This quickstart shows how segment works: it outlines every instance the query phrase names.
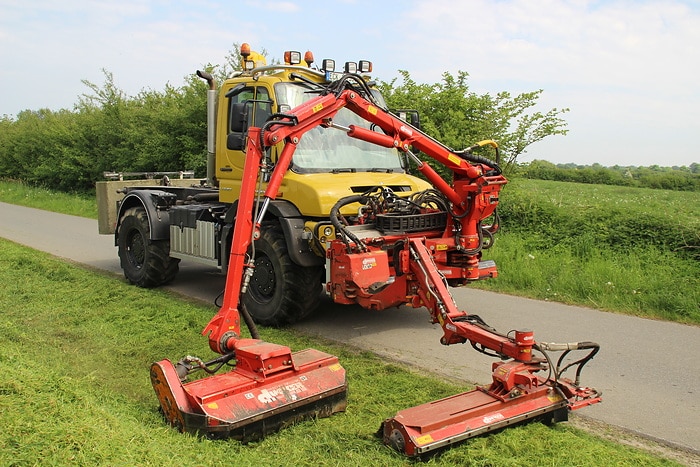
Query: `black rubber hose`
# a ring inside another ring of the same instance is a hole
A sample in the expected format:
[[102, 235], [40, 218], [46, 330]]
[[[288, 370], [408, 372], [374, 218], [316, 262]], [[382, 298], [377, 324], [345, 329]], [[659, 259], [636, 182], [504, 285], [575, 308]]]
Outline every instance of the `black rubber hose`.
[[563, 362], [566, 355], [570, 353], [570, 351], [565, 351], [560, 357], [557, 363], [557, 370], [559, 374], [563, 374], [567, 369], [573, 366], [577, 366], [574, 384], [578, 387], [580, 380], [580, 375], [585, 365], [599, 352], [600, 348], [598, 343], [585, 341], [587, 342], [579, 342], [576, 350], [592, 350], [586, 356], [578, 360], [568, 364], [562, 368], [559, 368]]
[[357, 202], [364, 204], [366, 203], [366, 197], [362, 195], [353, 195], [342, 198], [335, 203], [330, 212], [330, 220], [338, 232], [340, 232], [351, 240], [360, 248], [365, 249], [364, 245], [359, 238], [345, 228], [345, 227], [341, 222], [339, 218], [340, 214], [340, 210], [343, 206]]
[[502, 170], [499, 165], [495, 162], [483, 156], [478, 155], [470, 153], [466, 150], [461, 152], [456, 152], [455, 154], [464, 159], [470, 162], [475, 163], [487, 165], [495, 171], [495, 175], [502, 175]]
[[246, 307], [241, 300], [240, 305], [240, 313], [244, 320], [248, 329], [249, 329], [252, 339], [258, 339], [260, 338], [258, 330], [256, 325]]

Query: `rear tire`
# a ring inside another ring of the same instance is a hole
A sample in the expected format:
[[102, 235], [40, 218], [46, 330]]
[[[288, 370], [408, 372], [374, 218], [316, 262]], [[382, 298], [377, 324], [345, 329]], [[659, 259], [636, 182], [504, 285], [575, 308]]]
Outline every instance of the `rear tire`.
[[302, 267], [292, 261], [289, 255], [284, 235], [278, 225], [265, 224], [261, 229], [261, 237], [255, 243], [255, 268], [246, 293], [242, 299], [254, 321], [260, 325], [281, 326], [299, 321], [315, 310], [320, 302], [323, 272], [323, 267]]
[[118, 234], [118, 250], [122, 269], [127, 280], [131, 283], [140, 287], [148, 288], [155, 287], [171, 282], [179, 270], [179, 259], [169, 257], [169, 240], [162, 240], [154, 241], [150, 240], [150, 227], [145, 209], [140, 206], [127, 209], [121, 217]]

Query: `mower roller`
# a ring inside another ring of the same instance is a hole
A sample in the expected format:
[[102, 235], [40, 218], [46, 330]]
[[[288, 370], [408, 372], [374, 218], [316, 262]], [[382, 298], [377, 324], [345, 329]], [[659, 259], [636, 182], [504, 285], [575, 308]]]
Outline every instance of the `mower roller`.
[[[428, 308], [432, 323], [440, 325], [444, 333], [439, 342], [444, 345], [470, 343], [475, 350], [502, 360], [492, 366], [491, 385], [401, 411], [383, 422], [379, 432], [384, 442], [409, 456], [421, 456], [487, 432], [532, 419], [565, 421], [569, 412], [601, 401], [599, 392], [579, 384], [581, 370], [596, 354], [600, 347], [591, 341], [562, 344], [536, 342], [533, 331], [525, 329], [499, 333], [478, 316], [459, 309], [447, 288], [498, 275], [494, 261], [481, 261], [482, 251], [491, 246], [500, 221], [496, 212], [500, 189], [507, 183], [497, 163], [474, 152], [483, 147], [494, 147], [498, 161], [498, 144], [488, 139], [456, 153], [380, 106], [361, 75], [349, 74], [317, 90], [319, 95], [283, 114], [275, 114], [261, 127], [247, 127], [246, 158], [233, 235], [223, 306], [204, 329], [211, 349], [223, 356], [206, 363], [192, 356], [174, 365], [168, 359], [153, 364], [150, 375], [167, 421], [182, 430], [245, 440], [259, 437], [302, 418], [327, 416], [346, 409], [346, 374], [336, 357], [311, 349], [293, 353], [288, 347], [262, 342], [240, 298], [247, 290], [254, 266], [254, 240], [259, 238], [270, 202], [279, 196], [285, 172], [291, 166], [296, 145], [308, 130], [321, 126], [326, 131], [341, 130], [354, 139], [403, 151], [434, 188], [408, 197], [386, 186], [370, 187], [336, 201], [328, 220], [304, 225], [310, 249], [325, 253], [327, 273], [326, 292], [336, 303], [353, 304], [376, 310], [403, 305]], [[335, 124], [332, 118], [345, 107], [371, 124], [371, 129]], [[409, 150], [414, 147], [452, 171], [451, 184]], [[183, 383], [188, 373], [201, 369], [213, 375], [202, 379]], [[253, 339], [241, 339], [240, 318], [246, 320]], [[269, 148], [285, 143], [273, 164], [268, 154]], [[562, 376], [570, 367], [577, 370], [573, 381]], [[573, 351], [584, 351], [583, 357], [569, 361]], [[230, 371], [214, 375], [218, 368], [235, 365]], [[263, 189], [255, 190], [260, 180], [268, 183]], [[549, 354], [562, 351], [556, 363]], [[319, 235], [321, 229], [334, 235]]]

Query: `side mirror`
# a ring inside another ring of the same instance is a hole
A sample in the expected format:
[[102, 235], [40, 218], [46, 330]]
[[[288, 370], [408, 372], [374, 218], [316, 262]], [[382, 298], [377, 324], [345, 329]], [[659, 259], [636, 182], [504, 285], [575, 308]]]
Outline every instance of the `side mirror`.
[[229, 133], [227, 137], [227, 148], [230, 150], [244, 150], [245, 146], [245, 140], [248, 127], [248, 114], [250, 106], [245, 102], [240, 103], [232, 103], [230, 106], [230, 124]]
[[245, 133], [236, 132], [228, 133], [227, 140], [227, 149], [232, 150], [241, 151], [245, 149], [245, 145], [246, 135]]
[[392, 111], [397, 117], [413, 126], [414, 127], [420, 129], [420, 118], [418, 110], [406, 109], [400, 109]]
[[236, 132], [243, 133], [247, 131], [248, 125], [248, 119], [249, 105], [245, 102], [240, 103], [235, 103], [231, 104], [230, 109], [230, 132]]

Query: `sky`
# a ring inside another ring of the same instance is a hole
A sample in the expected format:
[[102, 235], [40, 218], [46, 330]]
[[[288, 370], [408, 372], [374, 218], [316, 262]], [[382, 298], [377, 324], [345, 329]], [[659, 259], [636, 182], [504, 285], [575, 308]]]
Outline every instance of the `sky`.
[[399, 70], [407, 70], [416, 83], [439, 83], [444, 73], [468, 72], [470, 90], [479, 94], [506, 91], [512, 94], [543, 90], [535, 110], [545, 112], [552, 108], [567, 108], [568, 135], [552, 136], [530, 146], [519, 162], [541, 159], [556, 163], [650, 166], [681, 166], [700, 161], [697, 139], [700, 134], [700, 0], [343, 0], [329, 1], [297, 0], [276, 1], [254, 0], [0, 0], [0, 114], [14, 118], [21, 110], [71, 109], [88, 89], [81, 80], [103, 85], [106, 71], [112, 74], [116, 85], [130, 97], [145, 89], [163, 90], [166, 84], [183, 85], [186, 77], [205, 64], [224, 64], [235, 43], [249, 42], [254, 50], [266, 49], [270, 57], [280, 59], [284, 50], [313, 51], [316, 61], [332, 57], [336, 62], [372, 60], [374, 77], [387, 82], [399, 76]]

